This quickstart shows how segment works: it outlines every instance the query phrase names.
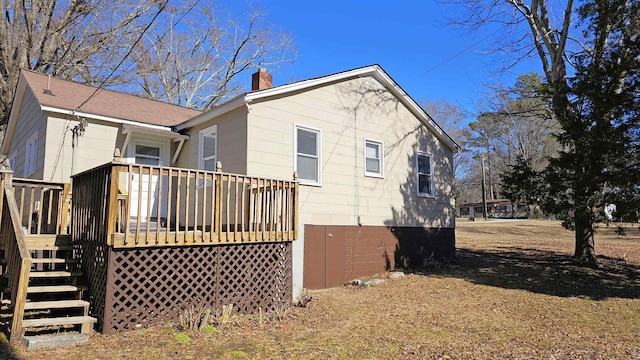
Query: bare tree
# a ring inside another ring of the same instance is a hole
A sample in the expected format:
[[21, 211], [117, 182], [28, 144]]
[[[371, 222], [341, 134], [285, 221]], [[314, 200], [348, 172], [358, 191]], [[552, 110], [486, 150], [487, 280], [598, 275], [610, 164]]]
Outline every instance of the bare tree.
[[[166, 14], [162, 22], [165, 26], [158, 26], [145, 34], [144, 40], [136, 47], [133, 67], [137, 81], [130, 91], [139, 92], [148, 97], [188, 107], [207, 109], [239, 93], [242, 87], [236, 78], [241, 74], [260, 67], [271, 67], [284, 62], [292, 62], [295, 57], [291, 35], [274, 30], [274, 26], [267, 22], [264, 11], [254, 9], [245, 21], [224, 16], [223, 12], [207, 6], [196, 6], [189, 4], [185, 6], [173, 8]], [[180, 19], [180, 25], [176, 26]]]
[[0, 31], [0, 125], [7, 121], [20, 68], [24, 68], [82, 82], [99, 87], [110, 87], [189, 107], [205, 109], [238, 93], [241, 87], [236, 80], [240, 74], [258, 67], [270, 67], [295, 59], [291, 37], [287, 34], [277, 31], [268, 23], [264, 12], [255, 9], [245, 21], [219, 15], [213, 8], [197, 0], [186, 3], [175, 0], [101, 0], [81, 1], [33, 0], [29, 1], [1, 0], [2, 24]]
[[103, 83], [108, 76], [112, 81], [118, 82], [117, 76], [109, 75], [120, 60], [122, 53], [132, 46], [133, 34], [140, 34], [156, 13], [162, 9], [165, 3], [161, 1], [140, 0], [136, 1], [112, 0], [74, 1], [38, 0], [25, 1], [1, 0], [0, 7], [2, 19], [2, 27], [0, 31], [0, 115], [1, 123], [6, 123], [20, 69], [25, 68], [69, 79], [73, 78], [94, 84]]
[[500, 174], [509, 166], [514, 165], [515, 158], [519, 156], [527, 161], [535, 171], [542, 171], [548, 164], [547, 158], [557, 155], [560, 147], [555, 135], [560, 132], [560, 128], [550, 108], [550, 99], [544, 82], [538, 74], [532, 73], [520, 76], [513, 87], [497, 90], [495, 95], [488, 100], [489, 107], [473, 122], [469, 124], [474, 132], [472, 136], [472, 144], [477, 143], [487, 152], [487, 145], [491, 152], [495, 154], [495, 165]]

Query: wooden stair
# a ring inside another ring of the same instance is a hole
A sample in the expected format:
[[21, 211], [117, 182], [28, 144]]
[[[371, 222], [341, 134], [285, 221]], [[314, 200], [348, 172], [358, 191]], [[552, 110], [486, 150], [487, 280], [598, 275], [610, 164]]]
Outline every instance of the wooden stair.
[[81, 300], [55, 300], [53, 301], [49, 301], [27, 302], [25, 305], [25, 310], [49, 309], [58, 308], [56, 309], [65, 308], [79, 307], [86, 308], [88, 311], [89, 304], [87, 301]]
[[66, 285], [55, 285], [51, 286], [29, 286], [27, 289], [27, 293], [50, 293], [71, 292], [80, 292], [88, 289], [86, 286]]
[[[25, 310], [20, 337], [29, 349], [30, 344], [56, 343], [56, 341], [51, 342], [51, 338], [60, 337], [60, 333], [69, 333], [77, 337], [78, 333], [87, 335], [91, 333], [94, 325], [97, 320], [89, 315], [89, 302], [82, 300], [83, 291], [88, 288], [77, 284], [82, 272], [76, 269], [76, 263], [73, 259], [73, 248], [71, 244], [69, 235], [26, 235], [26, 242], [33, 261], [29, 277], [29, 285], [27, 289], [27, 299], [24, 305]], [[80, 339], [88, 339], [85, 335]], [[46, 335], [56, 335], [50, 338]], [[44, 345], [48, 347], [56, 345]], [[61, 336], [60, 340], [64, 342]]]

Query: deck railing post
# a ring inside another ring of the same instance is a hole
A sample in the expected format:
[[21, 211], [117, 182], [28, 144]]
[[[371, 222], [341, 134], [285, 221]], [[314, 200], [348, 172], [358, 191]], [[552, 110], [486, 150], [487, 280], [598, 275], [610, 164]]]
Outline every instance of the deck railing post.
[[[215, 219], [214, 218], [215, 226], [215, 230], [217, 233], [217, 238], [221, 240], [222, 232], [222, 177], [222, 161], [217, 161], [216, 166], [216, 170], [214, 182], [215, 182]], [[212, 226], [212, 231], [214, 231], [214, 226]]]
[[[12, 183], [13, 171], [10, 166], [9, 160], [5, 159], [0, 166], [0, 219], [2, 219], [2, 213], [3, 209], [2, 204], [4, 200], [5, 191], [4, 190], [5, 188], [12, 189]], [[0, 248], [4, 250], [5, 244], [4, 236], [1, 235], [4, 233], [0, 233]]]
[[10, 163], [8, 159], [5, 159], [0, 166], [0, 173], [2, 181], [2, 188], [8, 187], [11, 188], [12, 186], [13, 171], [10, 166]]
[[298, 203], [297, 205], [298, 199], [298, 193], [299, 189], [298, 176], [297, 172], [294, 172], [293, 175], [294, 187], [292, 204], [293, 214], [293, 240], [298, 240]]
[[120, 174], [119, 168], [121, 161], [119, 148], [116, 148], [114, 152], [114, 156], [112, 164], [110, 167], [109, 182], [109, 190], [107, 206], [108, 206], [108, 217], [106, 237], [106, 243], [111, 246], [113, 246], [113, 234], [115, 233], [116, 227], [118, 207], [118, 194]]
[[69, 218], [69, 214], [71, 210], [70, 205], [70, 192], [71, 186], [70, 188], [70, 183], [64, 183], [63, 186], [62, 199], [61, 203], [62, 205], [62, 209], [59, 209], [61, 212], [59, 228], [58, 233], [61, 234], [68, 234], [67, 225]]

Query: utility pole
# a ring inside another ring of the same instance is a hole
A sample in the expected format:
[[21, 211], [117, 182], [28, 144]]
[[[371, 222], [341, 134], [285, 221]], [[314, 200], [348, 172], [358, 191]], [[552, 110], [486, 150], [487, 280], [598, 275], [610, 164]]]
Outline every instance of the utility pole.
[[483, 216], [486, 221], [488, 217], [487, 205], [486, 190], [485, 191], [486, 186], [485, 175], [485, 157], [483, 154], [481, 157], [482, 166], [481, 170], [482, 176], [482, 191], [483, 211]]

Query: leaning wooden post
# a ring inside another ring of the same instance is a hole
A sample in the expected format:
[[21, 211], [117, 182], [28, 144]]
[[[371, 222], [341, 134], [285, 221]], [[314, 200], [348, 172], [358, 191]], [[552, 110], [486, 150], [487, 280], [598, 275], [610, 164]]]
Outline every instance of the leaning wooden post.
[[298, 198], [299, 194], [298, 193], [299, 189], [298, 176], [297, 172], [293, 173], [294, 188], [292, 206], [293, 204], [293, 228], [294, 234], [293, 239], [296, 240], [298, 239], [298, 226], [299, 222], [298, 215]]
[[116, 148], [114, 152], [114, 156], [112, 164], [111, 163], [109, 178], [110, 184], [108, 188], [109, 192], [107, 195], [108, 218], [106, 235], [107, 239], [105, 239], [106, 244], [113, 246], [113, 234], [115, 233], [116, 225], [117, 206], [119, 182], [119, 167], [121, 162], [120, 149]]

